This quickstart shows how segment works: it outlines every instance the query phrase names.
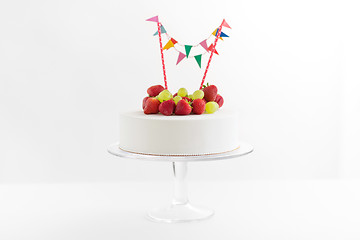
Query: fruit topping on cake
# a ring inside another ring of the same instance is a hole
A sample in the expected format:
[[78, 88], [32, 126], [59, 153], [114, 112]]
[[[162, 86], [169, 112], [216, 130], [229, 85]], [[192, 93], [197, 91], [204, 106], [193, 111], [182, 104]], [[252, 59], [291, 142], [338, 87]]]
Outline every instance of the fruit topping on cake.
[[204, 85], [202, 89], [194, 91], [193, 94], [188, 94], [187, 88], [181, 88], [173, 96], [171, 92], [160, 85], [156, 85], [148, 88], [147, 92], [149, 96], [146, 96], [143, 100], [142, 108], [143, 108], [145, 114], [156, 114], [160, 112], [162, 114], [168, 116], [175, 114], [176, 115], [188, 115], [192, 113], [198, 115], [205, 113], [211, 114], [215, 112], [223, 105], [224, 101], [223, 97], [217, 93], [217, 88], [215, 85], [211, 85], [207, 84], [207, 86]]
[[163, 114], [164, 115], [169, 116], [173, 114], [175, 109], [176, 105], [173, 99], [172, 99], [165, 101], [160, 104], [159, 107], [159, 112]]
[[154, 86], [153, 86], [149, 88], [148, 87], [147, 93], [148, 93], [150, 97], [155, 97], [164, 90], [164, 87], [160, 85], [156, 85]]
[[174, 98], [173, 96], [173, 99], [175, 103], [176, 104], [183, 98], [179, 96], [175, 96]]
[[224, 100], [222, 96], [218, 94], [217, 95], [215, 99], [215, 102], [217, 102], [219, 106], [219, 108], [221, 108], [224, 102]]
[[162, 91], [158, 94], [160, 95], [157, 95], [157, 99], [161, 102], [169, 100], [173, 98], [172, 94], [166, 89]]
[[217, 91], [218, 91], [216, 86], [214, 85], [210, 85], [210, 87], [208, 83], [206, 87], [204, 84], [202, 91], [203, 89], [204, 95], [204, 97], [207, 102], [214, 101], [215, 101], [217, 95]]
[[205, 102], [201, 99], [195, 99], [192, 104], [193, 110], [191, 111], [195, 114], [203, 114], [205, 111]]
[[150, 97], [146, 100], [144, 110], [145, 115], [146, 114], [155, 114], [159, 112], [159, 108], [160, 102], [158, 99], [151, 97]]
[[146, 97], [143, 99], [143, 102], [142, 106], [143, 109], [144, 111], [145, 107], [147, 99], [151, 98], [150, 97]]
[[216, 102], [210, 101], [211, 102], [207, 102], [205, 106], [205, 109], [207, 113], [212, 113], [216, 112], [219, 108], [219, 106]]
[[186, 100], [183, 99], [181, 100], [177, 103], [175, 111], [175, 115], [189, 115], [191, 113], [192, 109], [190, 105]]
[[177, 93], [178, 96], [183, 97], [187, 97], [188, 95], [187, 89], [185, 88], [180, 88]]

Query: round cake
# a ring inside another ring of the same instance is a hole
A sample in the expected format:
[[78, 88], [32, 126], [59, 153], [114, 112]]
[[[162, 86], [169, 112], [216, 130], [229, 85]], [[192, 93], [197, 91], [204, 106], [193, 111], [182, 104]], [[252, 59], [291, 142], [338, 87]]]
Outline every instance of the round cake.
[[142, 154], [157, 155], [172, 155], [176, 156], [183, 155], [201, 155], [222, 153], [234, 150], [239, 147], [238, 134], [238, 116], [237, 112], [221, 109], [215, 114], [190, 115], [184, 116], [166, 116], [159, 114], [146, 115], [141, 111], [128, 112], [120, 114], [120, 129], [119, 148], [125, 151]]

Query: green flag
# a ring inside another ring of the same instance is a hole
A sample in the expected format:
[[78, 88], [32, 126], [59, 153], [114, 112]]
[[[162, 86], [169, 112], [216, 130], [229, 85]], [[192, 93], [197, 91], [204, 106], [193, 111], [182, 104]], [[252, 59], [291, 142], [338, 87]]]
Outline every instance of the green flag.
[[199, 55], [194, 56], [194, 57], [196, 60], [200, 68], [201, 68], [201, 59], [202, 55], [201, 54]]
[[191, 45], [185, 45], [186, 57], [188, 58], [190, 51], [192, 47]]

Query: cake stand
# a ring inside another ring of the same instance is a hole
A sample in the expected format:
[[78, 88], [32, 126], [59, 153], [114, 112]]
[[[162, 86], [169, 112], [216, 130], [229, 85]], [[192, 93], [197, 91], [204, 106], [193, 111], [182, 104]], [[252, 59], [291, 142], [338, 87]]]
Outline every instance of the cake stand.
[[124, 158], [135, 159], [150, 161], [154, 161], [171, 162], [173, 170], [175, 183], [174, 186], [174, 194], [172, 202], [169, 207], [150, 210], [148, 214], [149, 219], [158, 222], [168, 222], [166, 223], [183, 222], [201, 220], [209, 218], [214, 214], [213, 210], [204, 207], [192, 205], [188, 200], [187, 185], [186, 183], [187, 167], [188, 162], [220, 160], [229, 159], [243, 156], [252, 152], [254, 148], [250, 145], [245, 143], [240, 143], [240, 148], [228, 152], [216, 154], [193, 156], [168, 156], [150, 155], [131, 153], [120, 149], [117, 142], [108, 147], [108, 152], [116, 156]]

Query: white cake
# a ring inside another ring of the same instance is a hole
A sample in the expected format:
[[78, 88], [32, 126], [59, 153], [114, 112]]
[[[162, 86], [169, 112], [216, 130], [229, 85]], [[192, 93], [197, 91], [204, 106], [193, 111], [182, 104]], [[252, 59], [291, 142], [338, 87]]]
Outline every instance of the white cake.
[[225, 109], [221, 109], [214, 114], [191, 115], [183, 116], [165, 116], [161, 114], [146, 115], [141, 111], [128, 112], [120, 114], [120, 131], [119, 146], [122, 150], [135, 153], [157, 155], [197, 155], [222, 153], [234, 150], [239, 147], [238, 136], [238, 117], [236, 112], [230, 111]]

